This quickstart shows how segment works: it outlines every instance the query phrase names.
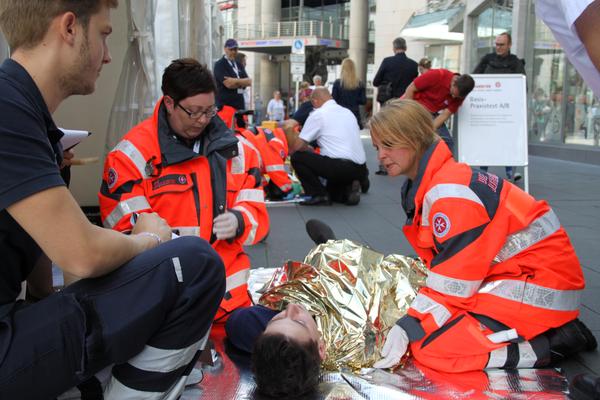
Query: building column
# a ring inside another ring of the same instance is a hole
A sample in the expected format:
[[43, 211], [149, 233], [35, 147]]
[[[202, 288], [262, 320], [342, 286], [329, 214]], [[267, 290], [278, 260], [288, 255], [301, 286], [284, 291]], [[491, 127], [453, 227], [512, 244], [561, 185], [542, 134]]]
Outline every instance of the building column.
[[[271, 60], [271, 56], [267, 54], [262, 54], [260, 58], [259, 74], [255, 75], [255, 93], [259, 93], [265, 107], [271, 98], [274, 90], [279, 89], [278, 86], [279, 71], [278, 70], [279, 64]], [[281, 20], [281, 0], [260, 0], [260, 9], [261, 23], [266, 27]]]
[[528, 0], [513, 0], [512, 25], [512, 47], [511, 52], [521, 58], [525, 57], [526, 40], [531, 31], [530, 27], [528, 25], [528, 20], [529, 14], [528, 10], [529, 2]]
[[358, 76], [362, 82], [366, 82], [368, 34], [368, 21], [369, 15], [368, 0], [350, 0], [349, 43], [348, 56], [355, 62]]

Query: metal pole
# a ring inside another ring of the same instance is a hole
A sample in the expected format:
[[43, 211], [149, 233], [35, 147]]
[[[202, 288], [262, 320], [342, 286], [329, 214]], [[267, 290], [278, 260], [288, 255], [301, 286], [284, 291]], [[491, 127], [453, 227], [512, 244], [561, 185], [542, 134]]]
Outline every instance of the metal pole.
[[299, 103], [298, 105], [299, 99], [299, 84], [300, 82], [296, 80], [295, 85], [295, 99], [294, 110], [297, 111], [298, 109]]

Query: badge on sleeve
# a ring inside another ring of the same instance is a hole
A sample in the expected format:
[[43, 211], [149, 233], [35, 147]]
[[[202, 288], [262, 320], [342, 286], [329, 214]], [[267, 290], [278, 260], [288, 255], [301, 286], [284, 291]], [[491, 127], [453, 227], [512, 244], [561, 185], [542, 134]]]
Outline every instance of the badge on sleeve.
[[433, 217], [433, 231], [434, 235], [438, 238], [442, 238], [450, 231], [451, 225], [449, 218], [444, 213], [438, 212]]
[[117, 172], [113, 167], [109, 168], [107, 175], [107, 181], [108, 189], [112, 189], [118, 180], [118, 174]]

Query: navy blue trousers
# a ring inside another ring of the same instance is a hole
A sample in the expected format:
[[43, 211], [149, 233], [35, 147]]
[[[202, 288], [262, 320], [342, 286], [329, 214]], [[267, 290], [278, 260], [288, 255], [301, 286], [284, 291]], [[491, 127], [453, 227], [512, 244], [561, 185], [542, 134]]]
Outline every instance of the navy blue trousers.
[[0, 356], [0, 399], [51, 399], [86, 380], [105, 367], [115, 364], [111, 374], [124, 384], [141, 391], [167, 391], [192, 365], [187, 365], [167, 373], [141, 371], [126, 362], [147, 346], [162, 349], [181, 349], [196, 343], [206, 335], [223, 296], [225, 288], [225, 272], [221, 259], [205, 240], [195, 237], [183, 237], [168, 242], [141, 254], [111, 273], [99, 278], [81, 280], [35, 304], [19, 307], [0, 321], [0, 344], [9, 338], [10, 344], [6, 352]]

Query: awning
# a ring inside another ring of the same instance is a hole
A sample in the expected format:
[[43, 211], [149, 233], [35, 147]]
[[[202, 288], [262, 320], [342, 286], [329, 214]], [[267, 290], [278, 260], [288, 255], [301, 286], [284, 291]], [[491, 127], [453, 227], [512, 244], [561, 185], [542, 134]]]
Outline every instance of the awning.
[[464, 7], [461, 6], [412, 16], [401, 32], [401, 36], [418, 40], [435, 40], [462, 43], [464, 38], [463, 33], [449, 31], [448, 22], [460, 13], [464, 13]]

